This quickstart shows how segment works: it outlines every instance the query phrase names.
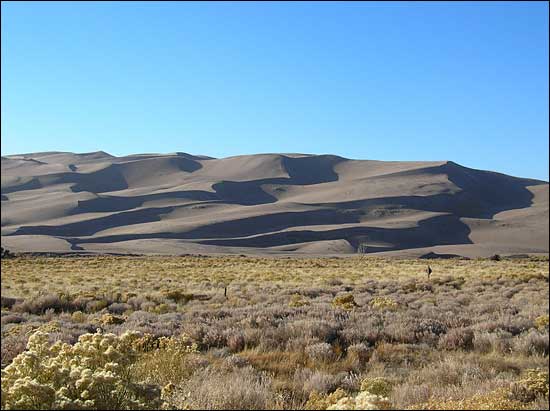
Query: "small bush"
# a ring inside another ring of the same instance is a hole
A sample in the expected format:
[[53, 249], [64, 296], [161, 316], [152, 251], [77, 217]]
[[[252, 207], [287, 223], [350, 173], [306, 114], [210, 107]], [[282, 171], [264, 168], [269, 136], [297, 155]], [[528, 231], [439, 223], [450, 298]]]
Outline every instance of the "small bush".
[[86, 304], [85, 311], [89, 313], [95, 313], [100, 311], [107, 307], [109, 304], [108, 300], [103, 299], [99, 299], [101, 300], [96, 300], [88, 301]]
[[348, 347], [347, 351], [347, 355], [349, 359], [353, 362], [360, 364], [367, 362], [372, 354], [372, 350], [363, 343], [358, 343], [352, 345]]
[[535, 326], [541, 331], [548, 329], [549, 325], [549, 315], [544, 315], [537, 317], [534, 321]]
[[302, 295], [298, 294], [293, 294], [289, 303], [290, 308], [291, 307], [299, 307], [303, 306], [310, 305], [310, 302], [303, 297]]
[[370, 304], [373, 308], [381, 310], [396, 310], [398, 307], [398, 303], [391, 298], [387, 297], [375, 297], [374, 299], [370, 301]]
[[474, 332], [468, 328], [461, 328], [459, 329], [452, 329], [446, 334], [441, 337], [439, 343], [440, 348], [448, 350], [456, 350], [458, 349], [469, 350], [473, 349]]
[[242, 351], [245, 347], [245, 339], [244, 335], [240, 332], [235, 330], [231, 330], [227, 335], [226, 340], [227, 338], [227, 347], [233, 352], [237, 352]]
[[353, 309], [358, 306], [352, 294], [348, 294], [346, 295], [338, 296], [333, 299], [332, 304], [333, 307], [343, 309], [348, 311]]
[[165, 291], [163, 294], [164, 297], [173, 301], [178, 304], [182, 303], [185, 304], [194, 298], [193, 294], [189, 293], [187, 293], [183, 290], [175, 289], [177, 290], [173, 290]]
[[13, 305], [18, 301], [14, 298], [2, 296], [0, 297], [1, 303], [1, 308], [4, 308], [11, 309]]
[[334, 358], [334, 353], [330, 344], [322, 342], [308, 346], [305, 350], [308, 357], [314, 361], [319, 361], [324, 362], [329, 361]]
[[86, 314], [81, 311], [76, 311], [71, 314], [71, 319], [75, 322], [80, 323], [84, 323], [87, 321], [88, 317]]
[[346, 397], [347, 393], [342, 389], [338, 389], [332, 393], [328, 395], [322, 395], [315, 391], [311, 393], [307, 402], [304, 408], [307, 410], [326, 410], [331, 406], [335, 404], [341, 399]]
[[361, 386], [361, 391], [365, 391], [372, 394], [384, 397], [388, 397], [392, 391], [393, 385], [390, 381], [385, 378], [378, 377], [376, 378], [367, 378], [362, 381]]
[[526, 355], [538, 355], [549, 356], [549, 337], [548, 333], [544, 333], [544, 334], [534, 330], [532, 330], [526, 335], [521, 337], [518, 341], [517, 345], [520, 352]]
[[131, 305], [124, 303], [112, 303], [107, 307], [108, 311], [112, 314], [118, 314], [118, 315], [122, 314], [131, 309]]
[[8, 314], [6, 315], [2, 315], [1, 320], [1, 325], [3, 326], [9, 324], [18, 324], [26, 321], [25, 317], [22, 316], [17, 314]]
[[94, 322], [98, 323], [98, 324], [103, 326], [110, 325], [117, 325], [125, 323], [125, 319], [121, 317], [115, 316], [111, 314], [104, 314], [104, 315], [94, 320]]

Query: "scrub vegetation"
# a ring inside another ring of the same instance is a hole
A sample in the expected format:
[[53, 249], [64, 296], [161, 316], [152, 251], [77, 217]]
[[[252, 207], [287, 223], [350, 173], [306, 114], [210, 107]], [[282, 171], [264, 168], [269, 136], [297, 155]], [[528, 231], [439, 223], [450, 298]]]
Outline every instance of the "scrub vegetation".
[[69, 257], [16, 256], [2, 260], [1, 362], [2, 366], [2, 409], [430, 409], [548, 409], [549, 294], [547, 257], [430, 260], [432, 275], [427, 279], [426, 260], [385, 259], [370, 257], [322, 258], [219, 256], [91, 256]]

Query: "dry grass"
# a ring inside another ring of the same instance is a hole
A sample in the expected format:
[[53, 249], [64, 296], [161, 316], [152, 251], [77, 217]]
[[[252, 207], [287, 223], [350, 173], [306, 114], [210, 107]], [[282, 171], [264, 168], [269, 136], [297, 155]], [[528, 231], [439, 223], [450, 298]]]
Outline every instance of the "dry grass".
[[[229, 256], [219, 257], [20, 257], [2, 261], [2, 368], [23, 350], [29, 335], [38, 329], [49, 333], [50, 339], [74, 343], [80, 335], [100, 329], [119, 335], [128, 329], [151, 334], [152, 348], [143, 354], [134, 369], [134, 378], [161, 387], [171, 384], [171, 402], [177, 407], [228, 409], [280, 408], [293, 409], [328, 403], [324, 398], [339, 389], [352, 399], [368, 381], [384, 382], [384, 391], [395, 408], [443, 408], [442, 397], [453, 407], [469, 408], [489, 403], [505, 407], [548, 408], [548, 395], [509, 397], [527, 369], [548, 370], [548, 258], [488, 260], [430, 260], [433, 273], [429, 282], [425, 274], [426, 261], [371, 258], [270, 258]], [[185, 335], [198, 347], [198, 353], [173, 355], [155, 349], [159, 337]]]

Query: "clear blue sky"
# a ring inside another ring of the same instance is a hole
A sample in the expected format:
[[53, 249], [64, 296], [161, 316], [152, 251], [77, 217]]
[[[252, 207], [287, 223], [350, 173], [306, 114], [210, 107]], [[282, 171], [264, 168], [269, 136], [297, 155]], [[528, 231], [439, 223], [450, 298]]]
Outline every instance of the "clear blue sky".
[[403, 160], [451, 160], [470, 167], [494, 170], [514, 175], [548, 180], [549, 146], [549, 81], [548, 4], [544, 2], [488, 3], [180, 3], [176, 2], [96, 3], [73, 2], [61, 3], [2, 2], [1, 99], [1, 131], [2, 155], [51, 150], [83, 152], [102, 150], [118, 155], [134, 153], [181, 151], [218, 157], [263, 152], [331, 153], [358, 159]]

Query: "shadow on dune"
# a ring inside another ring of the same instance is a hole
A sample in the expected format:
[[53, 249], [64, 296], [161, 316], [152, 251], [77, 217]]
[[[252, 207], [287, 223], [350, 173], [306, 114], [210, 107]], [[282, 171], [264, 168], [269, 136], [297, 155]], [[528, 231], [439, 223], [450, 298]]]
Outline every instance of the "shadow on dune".
[[218, 201], [219, 197], [215, 194], [210, 192], [199, 190], [190, 190], [188, 191], [180, 191], [143, 195], [130, 197], [116, 196], [105, 196], [87, 200], [79, 200], [76, 208], [72, 210], [70, 214], [74, 214], [98, 212], [112, 212], [130, 210], [141, 206], [146, 202], [165, 199], [185, 199], [197, 201]]
[[[215, 201], [229, 204], [246, 205], [257, 205], [277, 202], [277, 198], [263, 191], [261, 186], [265, 184], [290, 185], [307, 185], [323, 183], [338, 180], [338, 175], [333, 171], [333, 166], [344, 159], [336, 156], [324, 156], [293, 158], [282, 156], [282, 162], [290, 178], [270, 178], [239, 182], [223, 181], [212, 185], [215, 193], [201, 190], [179, 191], [127, 197], [121, 196], [105, 196], [94, 199], [78, 201], [78, 205], [70, 214], [75, 214], [93, 212], [105, 212], [129, 210], [142, 206], [144, 202], [171, 198], [186, 199], [198, 201]], [[105, 187], [93, 187], [87, 179], [74, 187], [72, 191], [90, 191], [97, 193], [120, 190], [127, 186], [126, 182], [118, 181], [121, 177], [120, 175], [99, 175], [95, 172], [89, 179], [93, 180], [108, 176], [109, 186]], [[190, 163], [189, 155], [182, 155], [188, 162], [180, 164], [188, 167], [183, 171], [192, 172], [202, 167], [199, 162]], [[115, 168], [119, 165], [115, 164], [111, 167]], [[96, 188], [101, 190], [92, 191]]]
[[20, 191], [39, 189], [43, 187], [39, 179], [35, 177], [23, 183], [2, 187], [1, 194], [7, 194]]
[[[355, 227], [321, 231], [302, 230], [298, 231], [281, 232], [245, 238], [238, 238], [199, 240], [198, 244], [232, 247], [270, 247], [316, 241], [346, 239], [355, 249], [360, 244], [365, 243], [370, 244], [381, 243], [388, 244], [384, 246], [371, 245], [377, 251], [387, 251], [449, 244], [471, 244], [469, 237], [470, 230], [468, 226], [460, 221], [458, 217], [450, 215], [433, 217], [420, 222], [417, 227], [401, 228]], [[179, 233], [163, 232], [159, 233], [126, 234], [98, 237], [85, 239], [71, 238], [66, 239], [73, 244], [96, 243], [111, 243], [123, 241], [143, 239], [190, 239], [196, 236], [189, 233]]]
[[122, 212], [103, 217], [86, 220], [72, 223], [54, 226], [39, 225], [35, 226], [23, 226], [17, 229], [12, 235], [39, 235], [62, 236], [90, 236], [100, 231], [115, 227], [126, 226], [157, 221], [161, 221], [161, 215], [172, 212], [174, 207], [164, 207], [162, 208], [151, 208]]
[[[162, 161], [167, 163], [171, 166], [180, 171], [191, 173], [203, 167], [199, 162], [185, 156], [178, 156], [170, 158], [146, 158], [120, 163], [113, 163], [99, 170], [87, 173], [78, 173], [78, 167], [74, 164], [69, 164], [68, 167], [72, 172], [54, 173], [33, 177], [28, 181], [22, 184], [2, 187], [2, 193], [6, 194], [17, 191], [29, 190], [41, 188], [58, 184], [71, 184], [70, 190], [76, 193], [81, 192], [101, 193], [115, 191], [124, 190], [129, 188], [125, 175], [128, 170], [144, 167], [152, 167], [148, 162]], [[98, 153], [91, 153], [92, 156]]]
[[290, 177], [286, 178], [269, 178], [238, 182], [224, 181], [214, 184], [212, 187], [219, 196], [221, 201], [244, 205], [257, 205], [277, 202], [277, 198], [264, 191], [261, 186], [264, 185], [311, 185], [324, 183], [338, 180], [338, 176], [334, 171], [334, 166], [345, 159], [337, 156], [327, 155], [321, 155], [312, 157], [293, 157], [281, 156], [282, 165]]
[[544, 181], [516, 178], [498, 173], [469, 169], [448, 161], [445, 165], [416, 170], [406, 171], [392, 174], [396, 176], [413, 176], [419, 172], [433, 174], [446, 174], [451, 182], [462, 190], [456, 193], [444, 193], [427, 196], [402, 196], [375, 198], [343, 202], [319, 203], [308, 203], [308, 205], [353, 210], [362, 210], [366, 216], [382, 208], [391, 211], [398, 211], [404, 209], [450, 213], [459, 217], [463, 217], [489, 219], [501, 211], [524, 208], [531, 206], [534, 195], [526, 187], [534, 185], [548, 184]]
[[419, 226], [407, 228], [352, 227], [325, 231], [297, 231], [276, 233], [247, 238], [221, 240], [208, 240], [198, 241], [202, 244], [235, 247], [269, 247], [306, 242], [343, 239], [347, 240], [354, 248], [363, 243], [370, 244], [379, 243], [390, 244], [386, 246], [372, 246], [378, 251], [387, 251], [450, 244], [471, 244], [469, 237], [470, 230], [468, 226], [460, 221], [458, 217], [450, 215], [433, 217], [419, 222]]
[[[138, 234], [125, 234], [97, 237], [89, 241], [94, 242], [113, 242], [141, 238], [155, 238], [160, 235], [164, 238], [191, 239], [210, 238], [226, 238], [252, 235], [272, 231], [276, 231], [300, 225], [323, 225], [353, 223], [359, 222], [359, 213], [354, 211], [325, 209], [297, 212], [284, 212], [245, 218], [206, 225], [182, 233], [168, 233]], [[126, 226], [148, 222], [159, 221], [161, 215], [172, 212], [177, 207], [164, 207], [127, 211], [105, 216], [67, 224], [52, 226], [22, 226], [13, 235], [44, 235], [78, 237], [83, 236], [89, 236], [106, 229], [121, 226]], [[80, 240], [74, 238], [75, 242]]]

